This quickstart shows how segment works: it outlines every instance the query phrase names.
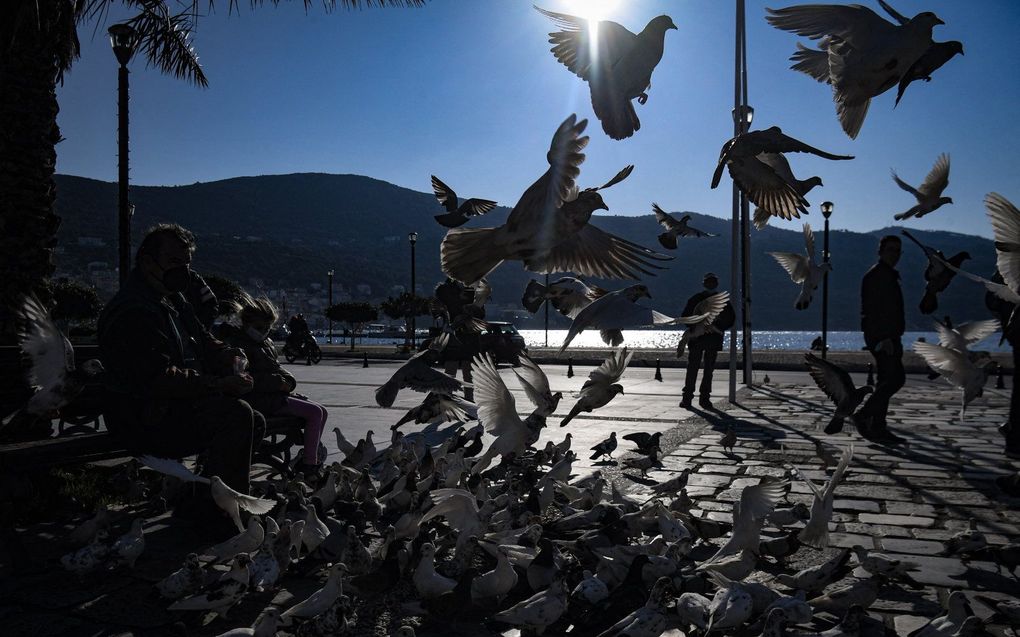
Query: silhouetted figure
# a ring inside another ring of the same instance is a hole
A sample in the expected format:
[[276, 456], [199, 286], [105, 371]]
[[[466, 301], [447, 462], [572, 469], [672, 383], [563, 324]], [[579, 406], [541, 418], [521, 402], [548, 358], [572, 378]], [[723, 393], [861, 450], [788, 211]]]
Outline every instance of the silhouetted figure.
[[[688, 343], [689, 357], [680, 406], [687, 409], [691, 408], [699, 369], [704, 362], [704, 369], [699, 391], [699, 405], [706, 409], [712, 409], [712, 404], [710, 398], [713, 373], [718, 352], [722, 349], [723, 333], [733, 325], [736, 314], [728, 301], [725, 307], [712, 324], [718, 331], [713, 331], [694, 338]], [[692, 316], [696, 307], [703, 299], [717, 293], [718, 277], [710, 272], [704, 275], [703, 280], [704, 290], [690, 297], [687, 302], [681, 316]]]
[[817, 336], [812, 342], [810, 348], [811, 351], [816, 351], [821, 352], [823, 349], [823, 341], [821, 336]]
[[[480, 331], [478, 326], [483, 324], [485, 313], [484, 306], [473, 305], [475, 290], [447, 277], [447, 280], [437, 286], [434, 293], [443, 309], [444, 330], [450, 332], [450, 339], [439, 359], [444, 366], [444, 373], [455, 377], [459, 368], [465, 383], [472, 382], [471, 359], [480, 353]], [[473, 400], [473, 389], [465, 386], [464, 393], [467, 400]]]
[[[899, 444], [903, 439], [888, 431], [887, 416], [890, 398], [905, 384], [905, 374], [902, 361], [903, 351], [901, 339], [905, 329], [904, 306], [899, 273], [895, 268], [901, 256], [902, 244], [899, 236], [887, 235], [880, 240], [878, 261], [863, 277], [861, 288], [861, 323], [866, 347], [874, 357], [877, 374], [875, 391], [855, 416], [858, 431], [864, 437], [878, 442]], [[826, 427], [826, 433], [835, 433], [840, 430], [841, 426]]]
[[[1020, 341], [1020, 329], [1017, 325], [1020, 321], [1015, 321], [1011, 324], [1009, 320], [1016, 306], [1000, 298], [991, 292], [987, 292], [985, 299], [986, 305], [993, 315], [1000, 323], [1004, 332], [1003, 337], [1011, 344], [1013, 363], [1012, 386], [1011, 390], [1009, 415], [1007, 421], [1000, 425], [999, 430], [1006, 437], [1005, 454], [1011, 458], [1020, 458], [1020, 424], [1016, 424], [1020, 418], [1020, 393], [1017, 389], [1017, 370], [1020, 363], [1017, 346]], [[997, 270], [991, 280], [996, 283], [1003, 283], [1003, 278]]]

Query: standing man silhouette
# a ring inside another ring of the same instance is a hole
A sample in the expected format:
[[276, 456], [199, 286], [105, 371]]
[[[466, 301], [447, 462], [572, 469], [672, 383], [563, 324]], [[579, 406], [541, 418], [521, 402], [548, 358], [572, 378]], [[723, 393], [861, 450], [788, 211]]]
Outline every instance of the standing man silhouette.
[[[905, 440], [889, 431], [887, 417], [890, 398], [905, 384], [905, 373], [902, 361], [903, 351], [901, 339], [905, 329], [904, 307], [899, 274], [895, 267], [900, 259], [902, 247], [900, 237], [888, 234], [880, 240], [877, 263], [863, 276], [861, 287], [861, 324], [866, 346], [876, 360], [877, 382], [874, 392], [854, 418], [858, 431], [863, 437], [878, 442], [890, 444], [900, 444]], [[826, 433], [837, 433], [842, 425], [833, 426], [825, 428]]]
[[[712, 324], [718, 331], [707, 333], [693, 339], [688, 343], [689, 357], [680, 407], [687, 409], [692, 408], [692, 402], [699, 369], [704, 362], [704, 369], [699, 392], [699, 406], [706, 409], [713, 409], [710, 398], [713, 373], [718, 352], [722, 349], [723, 339], [723, 332], [733, 325], [736, 316], [732, 307], [728, 301], [725, 307]], [[718, 278], [713, 272], [707, 272], [703, 278], [704, 289], [688, 299], [681, 316], [690, 316], [694, 314], [696, 306], [704, 299], [717, 293]]]

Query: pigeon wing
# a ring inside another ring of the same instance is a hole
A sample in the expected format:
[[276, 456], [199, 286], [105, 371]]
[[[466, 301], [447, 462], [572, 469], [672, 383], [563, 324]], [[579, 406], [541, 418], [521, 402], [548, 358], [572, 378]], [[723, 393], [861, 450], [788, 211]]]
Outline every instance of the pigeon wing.
[[[538, 11], [552, 20], [561, 31], [550, 33], [550, 43], [554, 45], [551, 50], [555, 58], [577, 76], [587, 81], [598, 81], [602, 71], [612, 68], [621, 57], [634, 46], [637, 36], [618, 23], [610, 21], [598, 21], [595, 31], [591, 29], [591, 22], [585, 18], [549, 11], [536, 7]], [[592, 37], [597, 34], [593, 45]]]
[[733, 179], [753, 204], [768, 211], [774, 216], [778, 216], [788, 220], [807, 212], [806, 208], [809, 203], [797, 191], [793, 184], [782, 177], [771, 165], [760, 160], [760, 156], [741, 159], [729, 163], [729, 171]]
[[421, 364], [412, 366], [406, 369], [406, 373], [402, 377], [402, 388], [410, 388], [422, 392], [436, 391], [442, 393], [450, 393], [462, 389], [463, 385], [459, 380], [428, 366], [422, 362]]
[[276, 507], [277, 502], [273, 500], [246, 495], [235, 491], [225, 484], [224, 486], [228, 489], [233, 492], [233, 496], [237, 501], [240, 508], [254, 515], [262, 515], [268, 513]]
[[633, 355], [626, 347], [619, 350], [612, 352], [608, 358], [595, 370], [589, 373], [589, 377], [591, 380], [607, 386], [618, 382], [624, 373]]
[[788, 273], [794, 283], [802, 283], [810, 275], [808, 260], [805, 255], [786, 252], [768, 252]]
[[688, 324], [709, 323], [713, 322], [724, 309], [730, 298], [728, 292], [717, 293], [705, 298], [695, 306], [693, 315], [676, 319], [676, 323]]
[[422, 516], [420, 523], [422, 524], [436, 517], [445, 516], [450, 526], [459, 531], [465, 529], [473, 520], [477, 525], [478, 517], [478, 509], [475, 496], [466, 490], [454, 488], [444, 488], [432, 491], [430, 495], [434, 503], [433, 507]]
[[950, 160], [948, 155], [944, 153], [938, 157], [933, 167], [917, 190], [924, 196], [929, 198], [940, 196], [948, 185], [950, 166]]
[[517, 413], [515, 401], [496, 369], [490, 354], [476, 356], [472, 363], [473, 383], [479, 419], [489, 433], [498, 436], [514, 427], [524, 427]]
[[892, 177], [894, 181], [901, 189], [910, 193], [919, 199], [922, 197], [922, 194], [916, 189], [899, 178], [896, 172], [892, 170]]
[[136, 458], [140, 463], [154, 470], [179, 479], [186, 482], [198, 482], [207, 484], [210, 483], [209, 479], [198, 475], [189, 470], [181, 463], [173, 459], [165, 458], [161, 458], [149, 455], [144, 455]]
[[997, 256], [997, 267], [1002, 276], [1005, 283], [1011, 290], [1016, 291], [1020, 290], [1020, 211], [1009, 201], [1004, 197], [994, 192], [986, 195], [985, 201], [988, 217], [993, 227]]
[[449, 212], [456, 212], [458, 208], [458, 199], [455, 191], [434, 175], [432, 174], [431, 179], [432, 186], [436, 197], [440, 204]]
[[26, 297], [22, 310], [23, 318], [29, 324], [21, 345], [23, 352], [28, 356], [31, 363], [27, 379], [29, 385], [50, 389], [62, 384], [66, 373], [74, 370], [73, 348], [51, 319], [49, 313], [34, 294]]
[[589, 223], [571, 237], [559, 243], [543, 256], [524, 260], [525, 268], [538, 273], [573, 272], [586, 276], [619, 279], [641, 279], [639, 273], [654, 275], [648, 268], [663, 269], [648, 260], [664, 261], [673, 260], [671, 256], [661, 254], [601, 230]]
[[534, 361], [524, 354], [519, 355], [520, 365], [513, 370], [521, 382], [530, 400], [536, 405], [545, 402], [541, 397], [547, 394], [551, 393], [549, 382], [547, 376], [544, 372]]
[[[999, 330], [1001, 326], [998, 320], [994, 319], [969, 322], [956, 327], [956, 331], [967, 345], [972, 345], [977, 343], [991, 335]], [[940, 332], [940, 343], [941, 341], [941, 330]]]
[[994, 282], [956, 267], [944, 259], [938, 259], [942, 264], [963, 277], [984, 285], [986, 289], [996, 295], [997, 297], [1015, 305], [1020, 304], [1020, 295], [1007, 285]]
[[806, 353], [805, 358], [810, 374], [818, 387], [837, 405], [841, 404], [855, 389], [852, 379], [846, 371], [829, 361], [820, 358], [810, 353]]
[[803, 231], [805, 242], [806, 254], [809, 261], [814, 258], [815, 250], [814, 233], [809, 223], [803, 223]]
[[937, 345], [918, 341], [913, 344], [913, 350], [923, 358], [927, 364], [937, 370], [950, 382], [959, 387], [963, 387], [974, 372], [974, 366], [964, 353]]
[[657, 221], [665, 230], [670, 231], [683, 232], [683, 225], [669, 214], [664, 211], [658, 204], [654, 203], [653, 202], [652, 207]]
[[853, 456], [854, 448], [852, 444], [843, 450], [838, 464], [833, 474], [826, 485], [824, 496], [826, 498], [830, 497], [838, 485], [842, 482]]
[[497, 204], [495, 201], [476, 198], [467, 199], [462, 206], [465, 210], [463, 211], [469, 216], [478, 216], [486, 213], [494, 209]]
[[758, 520], [765, 517], [773, 511], [778, 503], [785, 497], [789, 486], [789, 482], [783, 481], [769, 481], [746, 487], [742, 490], [740, 498], [740, 510], [742, 514], [748, 516], [753, 520]]
[[830, 36], [843, 40], [854, 47], [861, 37], [872, 37], [877, 34], [885, 34], [896, 27], [870, 9], [860, 5], [829, 5], [809, 4], [776, 9], [767, 8], [768, 15], [765, 20], [774, 27], [815, 40]]

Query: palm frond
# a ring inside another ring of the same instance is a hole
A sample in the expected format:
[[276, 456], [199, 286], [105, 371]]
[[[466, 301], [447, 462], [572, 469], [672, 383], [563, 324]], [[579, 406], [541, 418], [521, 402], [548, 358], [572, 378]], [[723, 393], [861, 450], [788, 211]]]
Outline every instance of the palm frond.
[[189, 8], [177, 14], [172, 14], [163, 2], [140, 2], [140, 13], [126, 22], [139, 33], [138, 50], [146, 56], [148, 64], [179, 79], [185, 79], [204, 88], [208, 86], [208, 81], [199, 62], [198, 56], [191, 42], [191, 35], [195, 26], [196, 14]]

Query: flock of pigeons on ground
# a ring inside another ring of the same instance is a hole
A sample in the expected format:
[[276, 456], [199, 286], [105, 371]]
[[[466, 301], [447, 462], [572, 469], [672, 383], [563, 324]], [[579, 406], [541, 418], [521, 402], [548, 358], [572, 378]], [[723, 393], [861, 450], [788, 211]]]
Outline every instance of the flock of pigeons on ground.
[[[622, 493], [600, 473], [572, 483], [571, 436], [535, 449], [542, 429], [561, 400], [538, 365], [525, 357], [515, 373], [534, 410], [524, 419], [489, 355], [472, 362], [474, 403], [456, 395], [465, 384], [432, 368], [451, 334], [445, 333], [399, 368], [376, 393], [377, 403], [389, 408], [403, 388], [427, 394], [394, 425], [390, 446], [377, 448], [371, 433], [353, 445], [334, 429], [344, 460], [333, 464], [321, 484], [271, 483], [258, 497], [238, 493], [214, 476], [205, 478], [175, 460], [145, 457], [140, 462], [166, 475], [162, 485], [170, 492], [208, 481], [215, 502], [236, 525], [238, 535], [182, 557], [182, 565], [155, 585], [170, 610], [220, 618], [226, 630], [230, 608], [252, 598], [268, 606], [252, 627], [227, 630], [223, 636], [325, 636], [363, 633], [385, 613], [400, 617], [484, 624], [497, 631], [514, 625], [529, 633], [656, 637], [672, 630], [701, 634], [726, 632], [771, 637], [854, 637], [875, 628], [866, 611], [889, 587], [914, 587], [917, 565], [859, 547], [837, 551], [821, 564], [795, 571], [785, 561], [804, 546], [825, 550], [837, 491], [853, 460], [853, 446], [842, 449], [833, 475], [821, 486], [791, 464], [786, 476], [742, 487], [730, 524], [691, 515], [686, 470], [661, 484], [647, 479], [648, 471], [662, 466], [659, 434], [631, 434], [636, 453], [621, 461], [652, 492], [645, 501]], [[447, 211], [436, 219], [450, 229], [441, 247], [443, 270], [453, 279], [488, 292], [484, 277], [506, 260], [521, 261], [530, 271], [616, 279], [651, 274], [670, 258], [601, 230], [590, 222], [593, 211], [608, 208], [600, 193], [630, 175], [630, 165], [601, 187], [578, 188], [586, 121], [571, 114], [556, 130], [547, 158], [549, 168], [522, 196], [502, 227], [460, 229], [469, 218], [494, 209], [492, 200], [460, 200], [450, 187], [433, 177], [435, 193]], [[930, 39], [938, 16], [925, 12], [908, 20], [879, 0], [896, 25], [860, 5], [804, 5], [769, 11], [770, 24], [818, 41], [818, 50], [799, 46], [793, 67], [831, 86], [840, 121], [849, 137], [856, 138], [872, 98], [898, 85], [897, 103], [911, 81], [926, 79], [963, 47]], [[556, 59], [589, 84], [594, 111], [610, 138], [625, 139], [641, 127], [631, 100], [645, 101], [652, 71], [662, 56], [665, 31], [677, 28], [668, 16], [658, 16], [638, 35], [611, 21], [600, 22], [596, 33], [585, 19], [539, 9], [561, 28], [550, 37]], [[621, 345], [623, 328], [685, 323], [684, 342], [707, 331], [729, 297], [724, 292], [705, 299], [692, 316], [673, 318], [636, 303], [649, 292], [642, 284], [608, 292], [566, 276], [547, 286], [531, 281], [522, 300], [534, 312], [546, 301], [574, 320], [563, 347], [585, 329], [598, 329], [607, 345]], [[852, 159], [813, 148], [774, 127], [739, 135], [725, 144], [711, 185], [718, 185], [724, 167], [753, 204], [759, 228], [773, 216], [791, 220], [808, 211], [804, 195], [822, 180], [795, 178], [783, 153], [807, 152], [832, 160]], [[33, 398], [23, 410], [43, 416], [66, 404], [81, 381], [69, 345], [34, 298], [25, 302], [26, 352], [33, 355]], [[980, 282], [1001, 298], [1020, 307], [1020, 211], [994, 193], [987, 200], [1003, 282], [992, 282], [959, 270], [965, 254], [949, 258], [927, 245], [925, 307], [931, 307], [956, 272]], [[75, 547], [60, 563], [82, 577], [105, 568], [132, 568], [145, 554], [145, 522], [135, 518], [129, 532], [113, 540], [108, 512], [100, 511], [69, 535]], [[991, 321], [964, 326], [939, 325], [940, 344], [915, 343], [915, 351], [964, 392], [964, 405], [980, 394], [988, 369], [986, 357], [967, 348], [1001, 326]], [[622, 347], [591, 373], [561, 426], [608, 404], [618, 393], [631, 354]], [[810, 374], [836, 405], [835, 418], [851, 418], [870, 388], [856, 388], [844, 369], [808, 354]], [[952, 593], [944, 611], [910, 637], [969, 637], [982, 628], [963, 593]], [[806, 307], [828, 264], [815, 262], [812, 231], [805, 223], [806, 254], [772, 253], [801, 288], [795, 307]], [[942, 156], [918, 189], [894, 177], [918, 202], [897, 218], [920, 217], [951, 201], [941, 195], [948, 182], [949, 156]], [[980, 531], [967, 530], [947, 542], [949, 553], [987, 557], [1012, 569], [1020, 563], [1020, 546], [990, 547]], [[273, 592], [290, 578], [326, 573], [322, 588], [282, 609], [268, 604]], [[654, 206], [664, 248], [675, 249], [679, 238], [709, 236]], [[803, 480], [812, 493], [810, 507], [789, 501], [791, 479]], [[591, 458], [611, 461], [618, 444], [615, 433], [592, 448]], [[989, 601], [1005, 621], [1020, 622], [1020, 603]], [[435, 445], [426, 434], [445, 421], [454, 422]], [[731, 453], [738, 439], [731, 428], [719, 442]], [[403, 435], [401, 425], [428, 424], [424, 431]], [[416, 631], [409, 621], [393, 633], [405, 637]]]

